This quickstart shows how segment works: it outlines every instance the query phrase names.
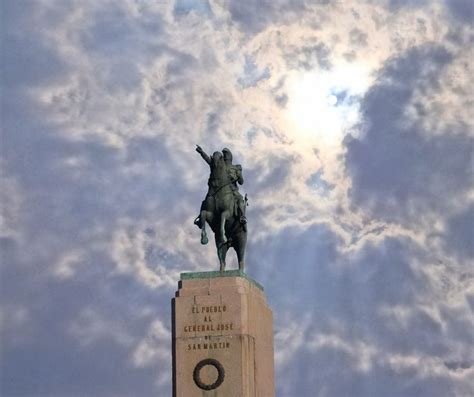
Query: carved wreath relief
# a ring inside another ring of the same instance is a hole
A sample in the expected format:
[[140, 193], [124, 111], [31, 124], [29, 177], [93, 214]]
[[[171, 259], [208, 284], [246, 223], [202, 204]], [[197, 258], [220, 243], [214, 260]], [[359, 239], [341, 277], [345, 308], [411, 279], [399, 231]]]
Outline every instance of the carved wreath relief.
[[[194, 369], [193, 374], [193, 378], [195, 383], [200, 389], [205, 390], [213, 390], [218, 388], [222, 384], [224, 380], [225, 374], [224, 368], [220, 362], [215, 359], [209, 358], [201, 360]], [[213, 366], [217, 371], [218, 375], [216, 380], [213, 384], [208, 384], [204, 383], [201, 379], [200, 374], [201, 369], [208, 365]]]

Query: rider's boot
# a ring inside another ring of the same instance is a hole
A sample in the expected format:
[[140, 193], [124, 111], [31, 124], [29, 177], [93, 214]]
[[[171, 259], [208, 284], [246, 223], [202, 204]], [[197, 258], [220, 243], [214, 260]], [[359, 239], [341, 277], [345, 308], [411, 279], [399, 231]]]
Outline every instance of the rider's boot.
[[194, 221], [194, 224], [201, 229], [201, 217], [199, 214]]
[[240, 222], [245, 233], [246, 231], [247, 233], [247, 219], [244, 214], [240, 218]]
[[239, 201], [238, 203], [238, 207], [240, 215], [240, 223], [245, 226], [247, 222], [247, 219], [245, 215], [245, 204], [243, 201]]

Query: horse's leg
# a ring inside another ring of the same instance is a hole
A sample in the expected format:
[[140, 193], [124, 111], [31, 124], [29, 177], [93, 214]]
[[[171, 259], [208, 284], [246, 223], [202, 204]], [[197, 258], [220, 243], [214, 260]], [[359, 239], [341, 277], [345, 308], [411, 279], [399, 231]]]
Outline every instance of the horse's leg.
[[226, 261], [226, 254], [229, 248], [228, 244], [227, 243], [223, 243], [220, 241], [220, 237], [218, 233], [215, 233], [214, 237], [215, 237], [216, 248], [220, 266], [220, 270], [221, 272], [225, 270], [226, 264], [225, 259]]
[[220, 244], [218, 248], [218, 254], [220, 262], [220, 270], [221, 272], [225, 271], [226, 263], [226, 255], [229, 248], [228, 244], [224, 243], [225, 244]]
[[239, 270], [244, 271], [245, 265], [244, 259], [246, 243], [246, 232], [240, 232], [237, 238], [235, 249], [236, 250], [239, 266]]
[[220, 240], [221, 244], [223, 244], [227, 243], [227, 238], [225, 232], [225, 227], [226, 219], [230, 217], [231, 214], [229, 210], [226, 210], [221, 213], [220, 224]]
[[208, 211], [202, 210], [201, 209], [200, 218], [201, 238], [201, 244], [205, 245], [206, 244], [208, 243], [208, 239], [206, 231], [206, 221], [210, 222], [208, 214]]

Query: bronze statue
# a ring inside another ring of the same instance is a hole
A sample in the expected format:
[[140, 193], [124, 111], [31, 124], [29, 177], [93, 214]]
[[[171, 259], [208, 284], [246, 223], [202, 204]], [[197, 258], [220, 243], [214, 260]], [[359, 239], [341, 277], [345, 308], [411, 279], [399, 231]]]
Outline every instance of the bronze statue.
[[244, 256], [247, 237], [247, 220], [245, 214], [247, 198], [243, 198], [239, 191], [238, 184], [243, 185], [242, 166], [232, 164], [232, 152], [225, 147], [221, 152], [216, 151], [210, 158], [198, 144], [196, 150], [210, 167], [210, 176], [208, 182], [208, 192], [201, 206], [200, 213], [194, 222], [201, 230], [201, 244], [207, 244], [206, 221], [214, 232], [218, 256], [220, 264], [220, 271], [225, 271], [225, 260], [228, 249], [232, 246], [237, 254], [240, 270], [244, 270]]

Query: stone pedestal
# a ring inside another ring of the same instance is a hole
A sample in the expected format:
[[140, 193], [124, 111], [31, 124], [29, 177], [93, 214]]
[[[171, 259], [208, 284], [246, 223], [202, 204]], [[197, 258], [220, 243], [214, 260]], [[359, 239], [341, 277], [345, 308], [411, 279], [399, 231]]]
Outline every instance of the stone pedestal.
[[176, 296], [172, 302], [173, 342], [173, 397], [274, 397], [274, 375], [272, 313], [266, 302], [263, 288], [240, 270], [221, 272], [183, 273]]

